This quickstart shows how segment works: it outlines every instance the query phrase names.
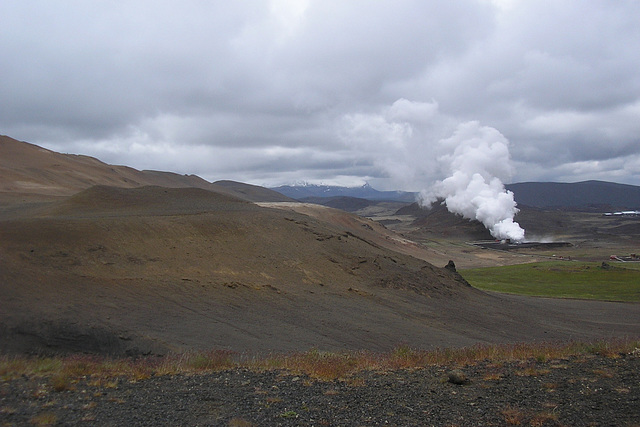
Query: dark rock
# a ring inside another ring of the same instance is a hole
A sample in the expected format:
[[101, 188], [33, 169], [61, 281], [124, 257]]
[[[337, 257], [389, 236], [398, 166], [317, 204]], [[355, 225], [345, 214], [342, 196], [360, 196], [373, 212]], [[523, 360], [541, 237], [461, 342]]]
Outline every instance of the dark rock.
[[448, 372], [448, 382], [453, 383], [451, 384], [462, 385], [467, 384], [469, 381], [463, 371], [459, 369], [454, 369], [454, 370]]
[[455, 264], [451, 259], [448, 263], [444, 268], [449, 270], [453, 272], [457, 272]]

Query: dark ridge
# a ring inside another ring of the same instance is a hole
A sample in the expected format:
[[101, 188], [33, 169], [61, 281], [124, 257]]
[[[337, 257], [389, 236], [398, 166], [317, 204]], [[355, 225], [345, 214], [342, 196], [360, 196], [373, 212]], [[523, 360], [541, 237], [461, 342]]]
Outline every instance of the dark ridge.
[[640, 208], [640, 186], [636, 186], [609, 182], [591, 180], [582, 182], [572, 183], [540, 182], [530, 182], [510, 184], [505, 187], [513, 192], [517, 203], [535, 207], [598, 212], [634, 209]]
[[416, 217], [414, 224], [424, 231], [432, 232], [442, 236], [463, 236], [469, 239], [494, 239], [489, 232], [480, 221], [467, 219], [459, 215], [449, 212], [445, 204], [436, 202], [429, 208], [422, 208], [416, 203], [410, 205], [397, 210], [396, 215], [410, 215]]
[[422, 207], [416, 202], [409, 205], [403, 207], [396, 211], [395, 215], [408, 215], [413, 216], [417, 218], [421, 218], [429, 215], [431, 208], [426, 207]]

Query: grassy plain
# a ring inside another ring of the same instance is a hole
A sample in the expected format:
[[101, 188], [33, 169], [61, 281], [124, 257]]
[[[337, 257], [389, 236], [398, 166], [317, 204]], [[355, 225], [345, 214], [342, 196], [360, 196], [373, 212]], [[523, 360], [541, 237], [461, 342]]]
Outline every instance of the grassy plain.
[[586, 262], [550, 261], [497, 267], [490, 267], [469, 269], [460, 271], [464, 278], [473, 286], [480, 289], [506, 293], [536, 296], [589, 299], [612, 301], [640, 302], [640, 263], [612, 263], [604, 267], [602, 263]]

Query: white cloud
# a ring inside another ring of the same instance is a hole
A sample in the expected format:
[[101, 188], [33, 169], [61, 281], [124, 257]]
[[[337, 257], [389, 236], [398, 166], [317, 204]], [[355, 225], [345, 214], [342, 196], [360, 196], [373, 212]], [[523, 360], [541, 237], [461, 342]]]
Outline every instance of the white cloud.
[[[516, 172], [513, 178], [572, 180], [589, 176], [588, 168], [572, 176], [573, 165], [599, 161], [593, 176], [640, 184], [635, 163], [639, 154], [640, 47], [640, 3], [632, 1], [464, 0], [454, 2], [285, 0], [229, 2], [89, 2], [76, 0], [60, 5], [49, 1], [3, 2], [0, 7], [3, 24], [0, 28], [0, 130], [4, 134], [64, 151], [107, 155], [106, 161], [222, 178], [245, 176], [263, 182], [353, 180], [371, 179], [382, 185], [412, 185], [415, 158], [427, 156], [429, 143], [449, 136], [457, 124], [476, 120], [497, 130], [510, 141]], [[386, 149], [402, 138], [418, 156], [395, 155]], [[355, 142], [353, 147], [344, 147], [345, 125], [348, 121]], [[155, 147], [173, 154], [166, 161], [153, 154]], [[390, 177], [387, 169], [405, 170], [403, 177]], [[213, 156], [209, 163], [200, 157]]]

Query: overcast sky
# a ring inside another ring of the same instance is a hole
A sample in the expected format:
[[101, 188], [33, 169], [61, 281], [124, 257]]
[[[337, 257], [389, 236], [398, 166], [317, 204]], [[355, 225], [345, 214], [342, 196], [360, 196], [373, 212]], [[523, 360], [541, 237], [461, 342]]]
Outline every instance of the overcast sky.
[[640, 185], [640, 0], [586, 0], [316, 1], [290, 0], [258, 1], [56, 1], [4, 0], [0, 4], [0, 133], [62, 152], [92, 155], [108, 163], [199, 175], [208, 180], [228, 179], [268, 186], [298, 182], [358, 185], [368, 182], [380, 189], [421, 190], [434, 180], [446, 177], [436, 158], [447, 155], [447, 144], [460, 129], [474, 129], [480, 134], [507, 142], [513, 166], [506, 182], [605, 180]]

